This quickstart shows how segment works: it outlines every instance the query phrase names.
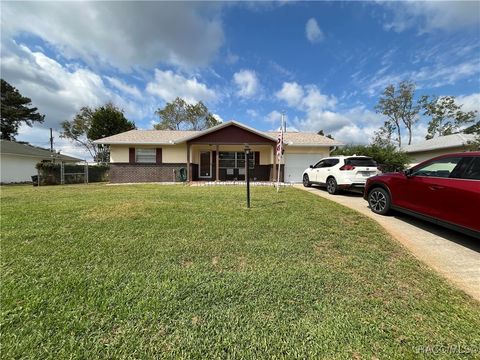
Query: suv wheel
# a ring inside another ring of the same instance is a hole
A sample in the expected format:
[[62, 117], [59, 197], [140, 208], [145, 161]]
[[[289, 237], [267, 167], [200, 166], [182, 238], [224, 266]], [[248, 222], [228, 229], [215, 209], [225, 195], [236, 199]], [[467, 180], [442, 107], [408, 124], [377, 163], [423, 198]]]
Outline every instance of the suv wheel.
[[303, 179], [303, 186], [306, 187], [311, 187], [311, 181], [310, 183], [309, 178], [307, 174], [304, 174]]
[[389, 194], [384, 188], [376, 187], [369, 192], [368, 198], [368, 202], [370, 207], [373, 212], [379, 214], [383, 215], [387, 214], [390, 209], [391, 204], [391, 200]]
[[338, 186], [336, 181], [335, 178], [331, 177], [327, 179], [326, 187], [327, 185], [327, 191], [328, 193], [333, 195], [336, 194], [338, 190]]

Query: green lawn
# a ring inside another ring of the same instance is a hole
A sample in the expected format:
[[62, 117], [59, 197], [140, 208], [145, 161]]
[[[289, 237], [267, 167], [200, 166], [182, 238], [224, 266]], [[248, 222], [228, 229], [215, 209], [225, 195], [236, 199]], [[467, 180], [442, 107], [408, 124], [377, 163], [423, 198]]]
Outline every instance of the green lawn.
[[[271, 188], [257, 187], [252, 189], [252, 209], [245, 209], [244, 189], [240, 187], [194, 187], [145, 185], [131, 186], [80, 185], [33, 188], [27, 186], [1, 187], [1, 356], [6, 359], [15, 358], [140, 358], [329, 358], [401, 359], [425, 356], [416, 352], [422, 346], [480, 348], [480, 305], [429, 270], [390, 238], [376, 223], [355, 212], [297, 189], [289, 188], [277, 193]], [[430, 357], [450, 358], [462, 355], [449, 353], [427, 353]]]

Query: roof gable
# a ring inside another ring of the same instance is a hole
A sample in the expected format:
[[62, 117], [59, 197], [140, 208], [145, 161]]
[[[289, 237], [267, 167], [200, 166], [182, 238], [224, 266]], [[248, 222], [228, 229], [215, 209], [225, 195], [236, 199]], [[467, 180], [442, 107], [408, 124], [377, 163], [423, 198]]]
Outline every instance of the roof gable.
[[232, 121], [213, 127], [191, 137], [182, 140], [191, 143], [200, 143], [217, 142], [234, 144], [253, 143], [276, 143], [275, 138], [239, 123]]

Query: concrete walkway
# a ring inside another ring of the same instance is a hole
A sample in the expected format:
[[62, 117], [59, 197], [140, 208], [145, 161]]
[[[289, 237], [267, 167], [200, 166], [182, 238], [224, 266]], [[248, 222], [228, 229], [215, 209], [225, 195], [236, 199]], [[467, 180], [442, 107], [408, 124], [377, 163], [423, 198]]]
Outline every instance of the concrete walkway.
[[359, 212], [375, 220], [381, 225], [398, 241], [403, 245], [415, 256], [449, 280], [455, 285], [480, 302], [480, 240], [444, 228], [406, 215], [395, 212], [387, 217], [375, 214], [369, 209], [368, 204], [363, 198], [361, 194], [345, 192], [339, 195], [329, 195], [325, 189], [316, 187], [305, 188], [301, 185], [295, 185], [295, 187], [336, 202]]

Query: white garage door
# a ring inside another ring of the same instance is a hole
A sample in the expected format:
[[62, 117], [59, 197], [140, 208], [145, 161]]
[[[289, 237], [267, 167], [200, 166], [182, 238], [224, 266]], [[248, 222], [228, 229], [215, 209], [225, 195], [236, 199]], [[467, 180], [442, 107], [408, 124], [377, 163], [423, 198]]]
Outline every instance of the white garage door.
[[285, 182], [302, 182], [302, 175], [306, 168], [310, 166], [315, 164], [323, 157], [322, 154], [312, 154], [305, 153], [301, 154], [285, 154], [284, 161], [285, 159]]

